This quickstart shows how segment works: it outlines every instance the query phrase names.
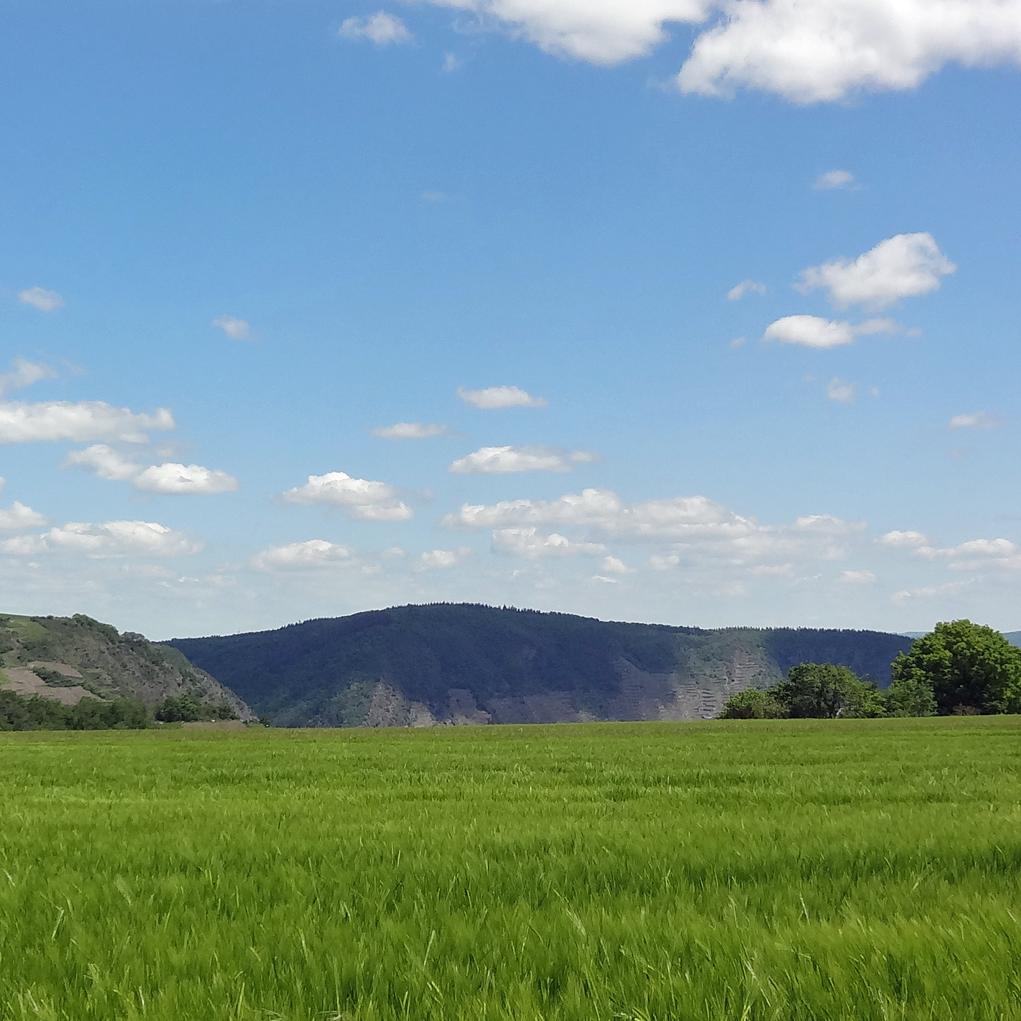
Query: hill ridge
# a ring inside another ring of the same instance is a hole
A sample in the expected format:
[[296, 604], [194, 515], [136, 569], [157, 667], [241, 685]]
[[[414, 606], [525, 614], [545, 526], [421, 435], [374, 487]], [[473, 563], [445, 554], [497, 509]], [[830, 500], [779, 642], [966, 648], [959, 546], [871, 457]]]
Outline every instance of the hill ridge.
[[470, 603], [429, 603], [366, 611], [337, 618], [320, 617], [261, 632], [173, 640], [169, 643], [236, 691], [262, 715], [279, 724], [292, 726], [407, 725], [471, 722], [553, 722], [608, 719], [696, 719], [716, 715], [728, 695], [747, 686], [772, 684], [797, 662], [812, 659], [839, 662], [885, 685], [893, 657], [910, 646], [910, 638], [867, 630], [795, 628], [734, 628], [706, 629], [672, 625], [606, 621], [566, 613]]

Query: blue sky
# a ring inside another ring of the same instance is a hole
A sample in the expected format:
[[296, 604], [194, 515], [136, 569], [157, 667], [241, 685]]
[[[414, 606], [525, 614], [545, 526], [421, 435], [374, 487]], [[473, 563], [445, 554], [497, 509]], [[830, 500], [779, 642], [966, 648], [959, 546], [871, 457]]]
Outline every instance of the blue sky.
[[[1016, 411], [1019, 373], [1021, 1], [808, 0], [641, 0], [466, 0], [391, 4], [177, 0], [0, 1], [0, 109], [5, 136], [0, 181], [0, 578], [5, 611], [87, 614], [158, 637], [253, 629], [395, 603], [456, 598], [691, 625], [818, 625], [913, 630], [964, 614], [1003, 628], [1021, 627], [1021, 512]], [[418, 426], [415, 439], [376, 434], [398, 422]]]

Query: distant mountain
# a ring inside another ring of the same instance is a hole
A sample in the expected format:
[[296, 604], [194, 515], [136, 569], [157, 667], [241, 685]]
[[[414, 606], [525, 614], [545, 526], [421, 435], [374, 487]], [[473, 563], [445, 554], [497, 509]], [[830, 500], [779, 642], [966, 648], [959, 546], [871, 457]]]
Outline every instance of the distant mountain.
[[1010, 643], [1021, 648], [1021, 631], [1017, 632], [1007, 633], [1006, 637]]
[[142, 701], [150, 710], [170, 696], [194, 695], [199, 702], [210, 706], [226, 702], [242, 720], [254, 718], [250, 708], [238, 697], [189, 661], [178, 650], [149, 642], [139, 634], [119, 633], [115, 628], [80, 614], [70, 618], [0, 615], [0, 689], [8, 689], [24, 696], [37, 695], [73, 706], [83, 698], [133, 698]]
[[473, 605], [438, 605], [396, 607], [337, 619], [314, 620], [273, 631], [233, 636], [175, 640], [169, 644], [232, 688], [266, 719], [283, 726], [419, 725], [477, 722], [495, 723], [708, 718], [717, 715], [728, 695], [749, 686], [772, 684], [800, 661], [824, 661], [845, 665], [885, 686], [893, 658], [911, 646], [910, 638], [890, 634], [834, 630], [742, 629], [708, 630], [640, 624], [610, 623], [569, 615]]

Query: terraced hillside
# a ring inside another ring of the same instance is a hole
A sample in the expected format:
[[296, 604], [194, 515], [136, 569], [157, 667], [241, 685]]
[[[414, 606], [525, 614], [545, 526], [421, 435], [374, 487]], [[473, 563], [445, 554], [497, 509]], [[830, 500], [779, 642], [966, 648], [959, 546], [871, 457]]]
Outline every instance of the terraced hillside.
[[894, 657], [911, 646], [907, 637], [871, 632], [812, 630], [700, 629], [604, 622], [575, 616], [472, 605], [436, 605], [394, 608], [335, 619], [309, 621], [270, 632], [174, 641], [170, 644], [239, 693], [261, 715], [283, 726], [421, 726], [456, 723], [497, 723], [710, 718], [718, 714], [727, 696], [746, 687], [771, 685], [799, 661], [842, 663], [885, 686]]
[[24, 696], [37, 695], [73, 706], [86, 697], [103, 699], [132, 698], [142, 701], [151, 710], [170, 696], [193, 695], [201, 704], [218, 705], [225, 702], [240, 719], [254, 718], [247, 704], [204, 671], [192, 665], [178, 650], [148, 642], [142, 635], [118, 632], [115, 628], [80, 614], [70, 618], [0, 615], [0, 687]]

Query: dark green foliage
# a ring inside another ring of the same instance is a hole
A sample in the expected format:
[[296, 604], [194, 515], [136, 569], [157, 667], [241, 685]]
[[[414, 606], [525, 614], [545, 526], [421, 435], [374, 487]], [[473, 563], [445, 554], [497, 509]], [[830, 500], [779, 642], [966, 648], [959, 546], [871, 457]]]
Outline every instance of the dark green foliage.
[[165, 699], [155, 711], [155, 720], [162, 722], [191, 722], [236, 719], [238, 715], [225, 700], [214, 704], [204, 703], [194, 692], [177, 696], [171, 696]]
[[151, 725], [151, 719], [143, 704], [137, 700], [123, 699], [104, 701], [86, 698], [73, 706], [67, 706], [53, 700], [35, 696], [23, 697], [12, 691], [0, 690], [0, 731], [45, 730], [84, 730], [143, 729]]
[[753, 688], [750, 688], [735, 694], [728, 699], [721, 715], [721, 719], [774, 719], [786, 717], [787, 713], [784, 707], [776, 699], [771, 692]]
[[887, 716], [896, 717], [920, 717], [936, 715], [937, 705], [931, 684], [916, 677], [904, 677], [893, 681], [886, 693]]
[[882, 716], [885, 712], [882, 696], [875, 685], [863, 681], [847, 668], [831, 664], [803, 663], [791, 669], [786, 680], [771, 689], [772, 696], [784, 707], [791, 718], [819, 718], [856, 717], [865, 718]]
[[981, 714], [1021, 712], [1021, 650], [1011, 645], [1003, 634], [988, 627], [977, 625], [967, 620], [939, 623], [934, 631], [915, 642], [910, 652], [900, 655], [893, 664], [893, 680], [900, 685], [931, 689], [937, 712], [943, 714], [977, 713]]
[[766, 690], [748, 689], [729, 698], [720, 717], [725, 719], [800, 718], [804, 719], [875, 718], [886, 715], [886, 704], [883, 693], [872, 683], [861, 679], [848, 668], [831, 664], [803, 663], [792, 668], [786, 679]]
[[[239, 694], [262, 715], [284, 725], [355, 723], [367, 689], [382, 680], [410, 701], [422, 703], [442, 716], [450, 689], [467, 689], [481, 708], [500, 700], [565, 693], [573, 708], [591, 718], [610, 718], [621, 692], [623, 672], [635, 670], [665, 678], [680, 676], [695, 686], [722, 693], [735, 657], [754, 663], [756, 685], [779, 680], [792, 665], [813, 657], [847, 665], [885, 685], [893, 656], [910, 647], [910, 638], [871, 632], [730, 629], [718, 631], [652, 625], [604, 622], [570, 615], [474, 605], [433, 604], [374, 611], [343, 618], [309, 621], [270, 632], [174, 641], [170, 644]], [[670, 680], [661, 680], [664, 701], [673, 694]]]

